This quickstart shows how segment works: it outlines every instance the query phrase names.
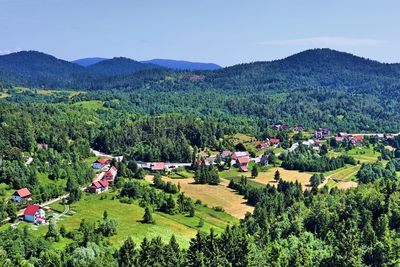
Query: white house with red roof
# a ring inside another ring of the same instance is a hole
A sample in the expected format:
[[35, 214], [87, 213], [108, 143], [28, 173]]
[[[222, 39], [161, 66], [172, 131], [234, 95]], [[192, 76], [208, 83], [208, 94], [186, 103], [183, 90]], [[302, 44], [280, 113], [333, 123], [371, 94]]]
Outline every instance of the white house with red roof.
[[232, 160], [237, 160], [239, 158], [244, 157], [248, 157], [250, 156], [249, 152], [245, 151], [237, 151], [239, 152], [234, 152], [232, 155]]
[[45, 215], [45, 211], [38, 205], [28, 205], [24, 211], [23, 216], [24, 214], [24, 220], [28, 222], [33, 222], [37, 224], [44, 224], [46, 221]]
[[163, 171], [167, 168], [166, 167], [164, 162], [155, 162], [156, 163], [152, 163], [150, 166], [150, 170], [153, 171]]
[[108, 190], [109, 184], [109, 182], [108, 181], [103, 179], [97, 182], [93, 182], [91, 186], [88, 187], [87, 190], [90, 193], [94, 193], [99, 194]]
[[245, 157], [240, 157], [236, 160], [236, 164], [239, 169], [239, 170], [244, 172], [248, 171], [248, 169], [249, 157], [247, 156]]
[[118, 169], [114, 166], [112, 166], [104, 175], [102, 179], [105, 180], [107, 180], [109, 182], [114, 182], [115, 179], [117, 174]]
[[16, 191], [15, 192], [12, 196], [12, 200], [15, 202], [20, 203], [23, 201], [27, 201], [30, 200], [31, 194], [31, 193], [27, 188], [23, 188]]

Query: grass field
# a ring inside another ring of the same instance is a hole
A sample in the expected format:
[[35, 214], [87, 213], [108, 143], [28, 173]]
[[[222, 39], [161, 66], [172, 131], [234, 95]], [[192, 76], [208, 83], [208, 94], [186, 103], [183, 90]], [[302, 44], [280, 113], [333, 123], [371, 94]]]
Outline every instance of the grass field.
[[[288, 170], [278, 167], [274, 167], [266, 172], [259, 172], [259, 175], [254, 179], [249, 179], [251, 182], [265, 185], [267, 184], [276, 185], [276, 182], [274, 180], [274, 175], [277, 169], [279, 170], [282, 180], [288, 181], [295, 182], [296, 180], [302, 184], [303, 189], [309, 188], [309, 180], [312, 174], [305, 172], [301, 172], [294, 170]], [[241, 172], [234, 170], [233, 171], [224, 173], [220, 173], [220, 177], [223, 177], [227, 179], [231, 179], [236, 177], [245, 176], [249, 178], [251, 177], [251, 172]]]
[[[181, 191], [194, 200], [201, 200], [203, 204], [207, 204], [210, 207], [214, 207], [219, 206], [223, 207], [226, 212], [227, 213], [237, 218], [243, 218], [246, 212], [252, 212], [254, 209], [254, 207], [248, 205], [243, 197], [235, 192], [235, 191], [227, 187], [229, 181], [225, 179], [221, 179], [220, 185], [216, 186], [209, 185], [203, 184], [194, 184], [194, 179], [174, 179], [163, 177], [163, 181], [167, 182], [169, 181], [177, 185], [179, 183], [181, 187]], [[146, 176], [146, 180], [152, 183], [153, 176]]]
[[[94, 195], [84, 194], [82, 199], [71, 206], [72, 213], [69, 213], [67, 217], [57, 223], [58, 228], [62, 225], [69, 231], [79, 228], [80, 221], [83, 219], [91, 221], [97, 221], [102, 219], [103, 213], [107, 209], [109, 218], [117, 220], [118, 224], [117, 231], [117, 235], [110, 237], [108, 240], [118, 248], [128, 236], [132, 236], [135, 242], [139, 243], [144, 237], [151, 238], [161, 236], [166, 243], [174, 233], [179, 244], [184, 247], [188, 247], [190, 239], [194, 237], [198, 230], [205, 231], [209, 231], [211, 227], [218, 233], [222, 233], [227, 224], [238, 223], [237, 219], [223, 212], [218, 212], [201, 205], [196, 205], [196, 215], [192, 218], [182, 214], [171, 215], [155, 211], [153, 217], [157, 223], [153, 225], [145, 224], [141, 222], [144, 213], [144, 209], [137, 204], [125, 204], [116, 199], [112, 199], [114, 193], [105, 193], [107, 199], [101, 199], [101, 195]], [[48, 226], [43, 226], [33, 233], [36, 235], [44, 235], [47, 231]], [[50, 206], [56, 211], [63, 212], [64, 206], [60, 203], [56, 203]], [[201, 229], [197, 227], [201, 217], [204, 221], [204, 225]], [[62, 246], [68, 244], [70, 240], [64, 239]]]
[[355, 165], [357, 166], [349, 165], [345, 165], [347, 166], [325, 173], [325, 176], [330, 176], [333, 178], [349, 181], [355, 180], [356, 179], [356, 175], [359, 170], [361, 167], [361, 165]]

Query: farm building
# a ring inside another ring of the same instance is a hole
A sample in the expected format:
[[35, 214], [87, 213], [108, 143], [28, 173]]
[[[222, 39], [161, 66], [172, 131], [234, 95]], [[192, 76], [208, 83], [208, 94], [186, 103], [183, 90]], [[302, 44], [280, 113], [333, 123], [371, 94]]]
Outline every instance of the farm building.
[[101, 158], [97, 160], [93, 163], [93, 166], [92, 164], [93, 169], [100, 169], [104, 167], [105, 165], [110, 164], [112, 160], [109, 158]]
[[275, 138], [271, 138], [268, 140], [271, 145], [276, 145], [280, 144], [281, 140], [280, 142], [280, 139]]
[[109, 186], [109, 182], [106, 180], [101, 180], [97, 182], [93, 182], [92, 185], [87, 188], [87, 191], [90, 193], [100, 194], [101, 193], [107, 191]]
[[15, 192], [12, 197], [12, 199], [14, 202], [21, 203], [22, 201], [26, 201], [30, 199], [31, 195], [30, 191], [26, 188], [23, 188], [16, 191]]
[[150, 170], [155, 172], [156, 171], [163, 171], [167, 168], [166, 167], [164, 162], [155, 162], [157, 163], [152, 163], [150, 166]]
[[262, 149], [266, 147], [267, 145], [265, 142], [261, 141], [259, 141], [257, 145], [257, 148]]
[[104, 175], [102, 179], [105, 180], [107, 180], [109, 182], [114, 182], [118, 170], [117, 169], [115, 166], [112, 166]]
[[239, 158], [244, 157], [248, 157], [250, 156], [249, 152], [245, 151], [241, 151], [239, 152], [234, 152], [232, 155], [232, 160], [237, 160]]
[[240, 157], [236, 160], [236, 164], [240, 171], [244, 171], [244, 172], [248, 171], [248, 169], [249, 157], [245, 156], [246, 157]]
[[46, 221], [45, 215], [45, 211], [38, 205], [28, 205], [25, 210], [24, 213], [24, 220], [28, 222], [32, 222], [36, 224], [44, 224]]
[[355, 135], [355, 136], [350, 137], [349, 141], [350, 140], [352, 144], [362, 143], [363, 141], [363, 136], [359, 135]]

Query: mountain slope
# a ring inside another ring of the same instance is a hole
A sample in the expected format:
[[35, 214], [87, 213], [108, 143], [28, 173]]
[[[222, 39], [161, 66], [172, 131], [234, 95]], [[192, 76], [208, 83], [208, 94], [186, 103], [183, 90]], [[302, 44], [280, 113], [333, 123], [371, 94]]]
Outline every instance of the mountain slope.
[[220, 88], [229, 89], [251, 88], [252, 91], [277, 90], [286, 91], [292, 89], [302, 89], [324, 87], [324, 88], [351, 89], [358, 91], [363, 91], [375, 89], [381, 89], [399, 81], [399, 76], [397, 71], [390, 65], [366, 59], [349, 54], [328, 49], [314, 49], [305, 51], [283, 59], [269, 62], [257, 62], [246, 64], [241, 64], [210, 73], [206, 77], [206, 81]]
[[107, 58], [93, 57], [90, 58], [86, 58], [78, 59], [71, 62], [81, 66], [86, 67], [87, 67], [94, 64], [98, 63], [102, 61], [107, 60]]
[[144, 63], [149, 63], [153, 64], [172, 69], [179, 70], [214, 70], [221, 69], [222, 67], [216, 64], [212, 63], [208, 63], [194, 62], [177, 60], [165, 59], [151, 59], [153, 60], [143, 61], [140, 62]]
[[40, 52], [32, 51], [24, 51], [1, 56], [0, 57], [0, 80], [11, 82], [20, 85], [41, 85], [50, 87], [54, 86], [59, 87], [64, 86], [68, 86], [75, 82], [80, 77], [84, 78], [88, 76], [86, 70], [82, 67], [67, 61], [61, 60], [49, 55]]
[[89, 72], [107, 76], [114, 76], [131, 74], [140, 71], [150, 69], [159, 68], [161, 67], [151, 64], [146, 64], [127, 58], [119, 57], [116, 58], [105, 60], [89, 66], [86, 68]]

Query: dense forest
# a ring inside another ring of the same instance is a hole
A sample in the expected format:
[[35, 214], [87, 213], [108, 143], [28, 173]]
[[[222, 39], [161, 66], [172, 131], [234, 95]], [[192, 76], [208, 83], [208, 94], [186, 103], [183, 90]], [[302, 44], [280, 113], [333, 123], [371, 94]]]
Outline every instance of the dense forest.
[[[164, 68], [143, 67], [139, 63], [120, 58], [102, 62], [87, 68], [37, 52], [22, 52], [0, 57], [0, 184], [5, 184], [10, 191], [27, 186], [37, 204], [69, 192], [69, 202], [79, 201], [82, 187], [90, 183], [94, 173], [86, 161], [91, 156], [90, 147], [124, 157], [123, 162], [112, 162], [118, 169], [119, 178], [113, 186], [117, 200], [126, 204], [138, 203], [145, 211], [142, 223], [153, 224], [152, 212], [156, 210], [164, 215], [182, 214], [192, 218], [197, 203], [180, 192], [180, 188], [156, 175], [151, 186], [134, 179], [144, 179], [145, 174], [135, 161], [189, 162], [200, 165], [193, 169], [195, 183], [214, 186], [220, 182], [219, 174], [214, 167], [196, 161], [196, 152], [205, 149], [220, 151], [235, 148], [227, 137], [237, 133], [247, 133], [260, 140], [269, 137], [276, 137], [286, 141], [281, 145], [286, 148], [300, 139], [299, 134], [289, 141], [288, 132], [271, 130], [270, 125], [281, 122], [293, 126], [298, 123], [312, 131], [320, 127], [328, 127], [334, 132], [400, 132], [399, 109], [400, 75], [398, 65], [385, 64], [330, 50], [323, 49], [306, 51], [282, 60], [244, 64], [213, 71], [175, 71]], [[313, 174], [311, 191], [303, 191], [300, 184], [282, 181], [277, 174], [276, 185], [255, 186], [246, 178], [231, 180], [229, 186], [255, 207], [253, 215], [249, 213], [236, 225], [228, 225], [222, 234], [198, 232], [186, 250], [180, 247], [173, 235], [167, 244], [159, 238], [145, 239], [136, 244], [129, 236], [120, 246], [113, 246], [107, 238], [116, 234], [117, 222], [104, 213], [103, 219], [95, 222], [82, 220], [76, 229], [68, 231], [50, 223], [47, 235], [39, 237], [26, 228], [0, 230], [0, 266], [64, 266], [69, 267], [130, 266], [396, 266], [400, 264], [400, 181], [396, 172], [400, 171], [400, 136], [385, 142], [394, 148], [392, 153], [381, 144], [374, 147], [383, 156], [376, 162], [362, 164], [356, 176], [361, 186], [347, 190], [317, 186], [325, 179], [323, 174]], [[327, 149], [316, 152], [300, 144], [297, 150], [279, 155], [284, 168], [304, 171], [323, 172], [337, 169], [348, 164], [356, 164], [354, 158], [346, 155], [331, 157], [326, 155]], [[16, 219], [17, 208], [5, 199], [5, 188], [0, 188], [0, 219]], [[60, 236], [68, 238], [68, 244], [59, 247]], [[332, 145], [327, 143], [330, 148], [349, 149]], [[372, 138], [367, 141], [372, 144], [377, 141]]]

